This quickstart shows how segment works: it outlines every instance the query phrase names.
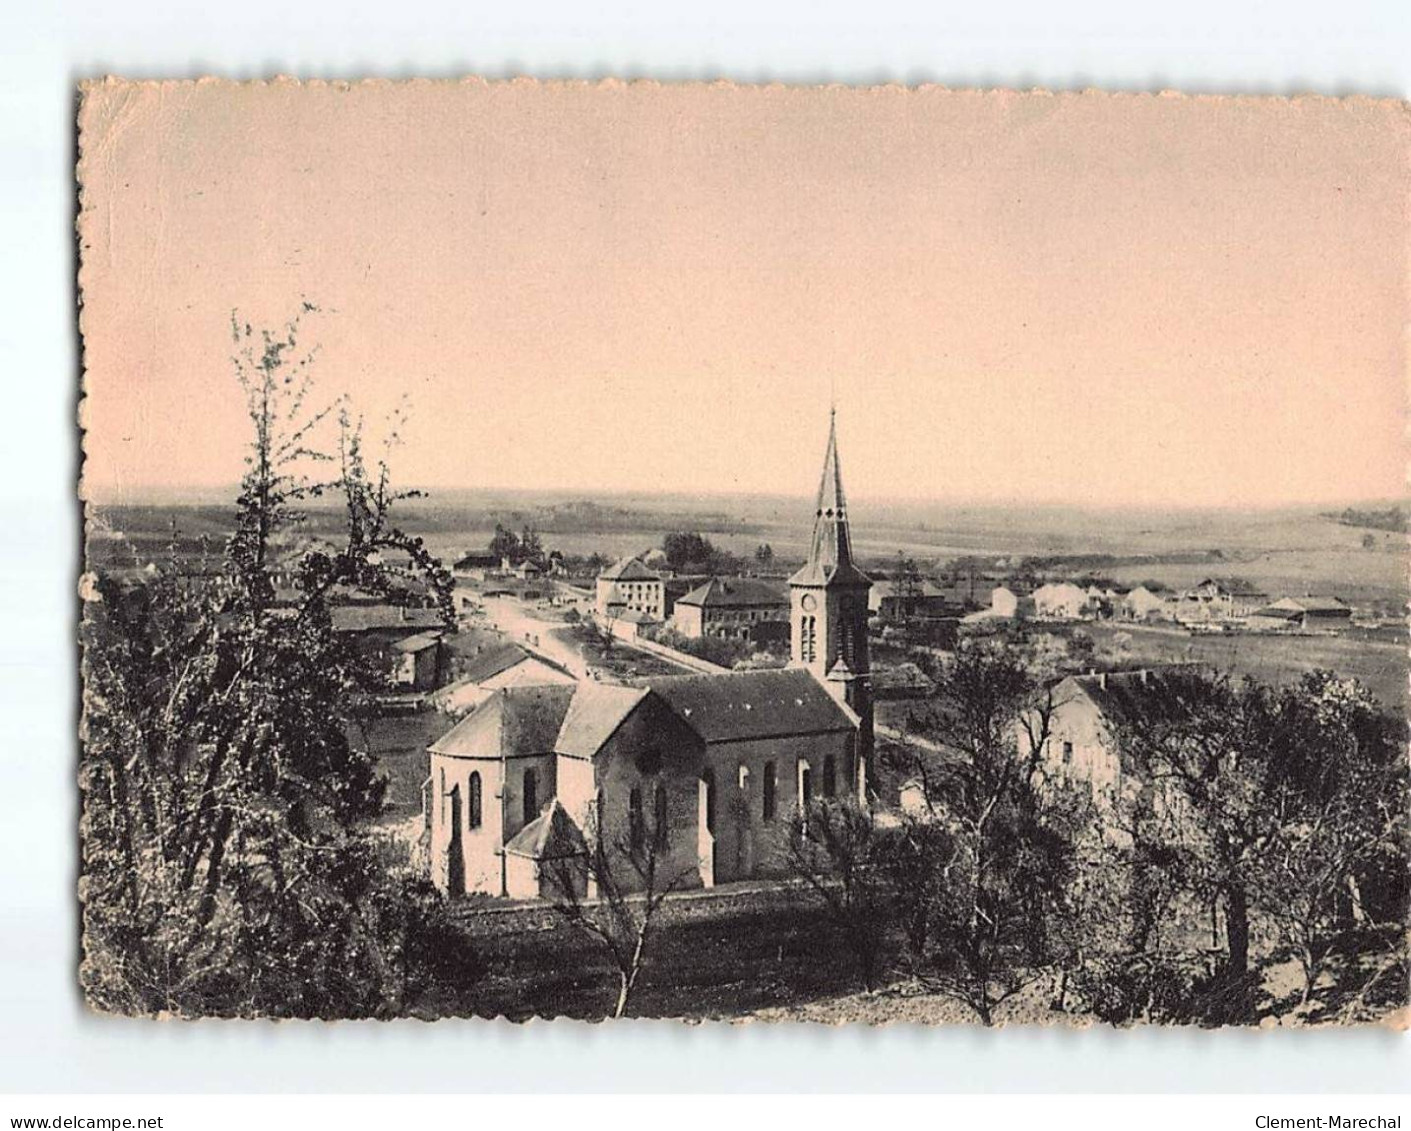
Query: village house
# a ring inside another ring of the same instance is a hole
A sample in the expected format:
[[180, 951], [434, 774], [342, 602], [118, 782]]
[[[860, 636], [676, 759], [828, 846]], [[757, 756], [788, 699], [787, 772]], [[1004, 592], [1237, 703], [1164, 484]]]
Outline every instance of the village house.
[[1118, 606], [1118, 614], [1121, 619], [1143, 622], [1170, 619], [1172, 614], [1171, 605], [1168, 595], [1157, 592], [1145, 585], [1138, 585], [1129, 591]]
[[787, 640], [790, 609], [789, 597], [773, 584], [751, 578], [712, 578], [675, 601], [671, 623], [675, 630], [688, 637], [717, 636], [740, 640], [755, 640], [763, 643], [773, 640]]
[[1048, 620], [1072, 620], [1081, 618], [1089, 606], [1089, 598], [1086, 590], [1071, 582], [1051, 582], [1036, 588], [1032, 594], [1036, 618]]
[[[1134, 765], [1119, 741], [1125, 727], [1138, 726], [1162, 708], [1161, 693], [1172, 668], [1146, 668], [1133, 671], [1093, 672], [1065, 677], [1050, 689], [1048, 735], [1042, 750], [1042, 771], [1049, 780], [1086, 784], [1100, 809], [1109, 812], [1129, 802], [1152, 783], [1142, 767]], [[1021, 757], [1031, 752], [1030, 733], [1042, 726], [1036, 712], [1015, 726], [1016, 743]]]
[[[554, 865], [597, 837], [630, 885], [634, 877], [621, 852], [651, 845], [660, 874], [691, 887], [782, 874], [791, 816], [813, 797], [846, 796], [865, 803], [872, 738], [872, 703], [867, 629], [868, 579], [854, 564], [834, 428], [830, 428], [808, 562], [789, 579], [791, 666], [782, 669], [643, 679], [625, 687], [586, 680], [573, 685], [501, 687], [432, 746], [424, 804], [429, 827], [431, 880], [452, 896], [470, 891], [524, 898], [551, 894]], [[634, 569], [608, 579], [615, 584], [633, 580]]]
[[469, 552], [454, 562], [452, 569], [453, 578], [458, 581], [483, 581], [491, 574], [500, 570], [501, 560], [499, 555], [487, 552]]
[[623, 559], [603, 571], [597, 578], [596, 585], [595, 610], [601, 618], [610, 619], [628, 612], [640, 614], [652, 621], [663, 621], [666, 615], [664, 585], [661, 575], [646, 566], [639, 555]]
[[446, 627], [440, 612], [436, 609], [386, 605], [360, 605], [337, 605], [330, 609], [331, 628], [341, 637], [350, 640], [357, 651], [383, 670], [396, 689], [404, 691], [426, 690], [436, 686], [441, 671], [440, 638]]
[[930, 579], [920, 577], [910, 584], [894, 579], [875, 581], [869, 596], [869, 610], [872, 615], [884, 621], [895, 621], [906, 617], [931, 618], [944, 616], [961, 602], [952, 603], [946, 590]]
[[1347, 604], [1335, 597], [1288, 597], [1257, 610], [1248, 617], [1247, 626], [1254, 630], [1312, 633], [1335, 633], [1348, 627], [1352, 620], [1352, 610]]
[[1221, 579], [1209, 578], [1180, 594], [1174, 609], [1176, 620], [1196, 623], [1230, 621], [1247, 617], [1269, 603], [1269, 594], [1243, 579]]

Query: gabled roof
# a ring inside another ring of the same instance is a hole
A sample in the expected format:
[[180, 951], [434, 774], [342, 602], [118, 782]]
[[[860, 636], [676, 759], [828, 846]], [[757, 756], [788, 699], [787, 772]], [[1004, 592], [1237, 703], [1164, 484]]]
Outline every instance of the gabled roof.
[[633, 556], [622, 559], [599, 574], [600, 579], [623, 581], [657, 581], [661, 580], [660, 576], [645, 565], [638, 556]]
[[500, 565], [501, 559], [499, 555], [487, 552], [469, 552], [455, 562], [452, 568], [456, 571], [461, 570], [479, 568], [496, 568]]
[[539, 685], [499, 690], [429, 748], [431, 753], [465, 757], [498, 758], [554, 752], [556, 739], [575, 690], [572, 685]]
[[587, 682], [579, 683], [564, 716], [553, 747], [558, 753], [591, 759], [648, 694], [644, 688]]
[[1335, 597], [1326, 597], [1306, 596], [1304, 597], [1287, 597], [1273, 603], [1272, 608], [1289, 610], [1295, 612], [1350, 614], [1352, 610], [1346, 603]]
[[462, 672], [462, 678], [470, 682], [480, 683], [522, 662], [529, 657], [530, 652], [512, 641], [489, 646], [473, 657]]
[[1233, 596], [1267, 596], [1265, 590], [1241, 578], [1207, 578], [1193, 588], [1198, 589], [1213, 585], [1217, 590]]
[[429, 632], [409, 636], [396, 642], [392, 646], [393, 650], [404, 653], [413, 653], [420, 652], [438, 645], [440, 640], [440, 634]]
[[775, 669], [692, 676], [662, 677], [641, 681], [706, 743], [856, 729], [857, 717], [836, 701], [806, 669]]
[[725, 609], [734, 608], [788, 608], [790, 598], [776, 587], [765, 582], [751, 578], [712, 578], [705, 583], [693, 589], [677, 601], [677, 605], [683, 605]]
[[349, 605], [330, 608], [332, 628], [337, 632], [359, 632], [396, 629], [406, 629], [409, 633], [421, 629], [445, 627], [439, 610], [382, 605]]
[[586, 855], [586, 843], [580, 830], [556, 797], [541, 814], [522, 828], [505, 846], [506, 853], [538, 860], [558, 859]]

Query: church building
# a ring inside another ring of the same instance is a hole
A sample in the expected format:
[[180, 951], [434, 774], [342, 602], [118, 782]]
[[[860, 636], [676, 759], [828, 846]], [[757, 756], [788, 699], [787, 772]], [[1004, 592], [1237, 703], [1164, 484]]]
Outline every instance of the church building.
[[[834, 423], [831, 419], [808, 562], [789, 580], [791, 664], [781, 669], [639, 679], [623, 686], [584, 681], [572, 686], [522, 686], [500, 689], [429, 748], [430, 774], [427, 786], [431, 876], [437, 887], [452, 896], [472, 892], [521, 898], [549, 895], [556, 861], [582, 856], [591, 838], [600, 837], [610, 853], [637, 849], [650, 836], [659, 874], [693, 887], [786, 874], [784, 856], [792, 815], [815, 797], [850, 797], [865, 805], [873, 733], [867, 633], [869, 580], [854, 562]], [[630, 885], [631, 867], [624, 860], [621, 870]]]

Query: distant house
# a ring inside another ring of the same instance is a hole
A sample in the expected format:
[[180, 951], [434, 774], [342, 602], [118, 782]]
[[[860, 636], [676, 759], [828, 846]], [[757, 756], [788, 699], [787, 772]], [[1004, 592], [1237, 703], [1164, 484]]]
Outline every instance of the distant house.
[[918, 579], [909, 586], [895, 579], [874, 581], [869, 597], [869, 614], [885, 621], [897, 620], [905, 616], [924, 618], [945, 616], [958, 602], [951, 602], [947, 591], [929, 579]]
[[1031, 596], [1020, 594], [1006, 585], [998, 585], [991, 590], [989, 607], [969, 614], [962, 618], [961, 623], [970, 625], [993, 621], [1014, 619], [1018, 617], [1032, 617], [1035, 613], [1035, 603]]
[[1252, 613], [1247, 619], [1248, 628], [1268, 631], [1336, 632], [1351, 624], [1352, 609], [1336, 597], [1283, 598]]
[[469, 580], [482, 580], [500, 569], [501, 561], [499, 555], [487, 552], [471, 552], [464, 555], [453, 564], [452, 569], [453, 576], [458, 579]]
[[391, 676], [393, 684], [403, 690], [420, 691], [432, 690], [439, 685], [442, 663], [441, 633], [437, 632], [422, 632], [397, 641], [390, 646], [394, 657]]
[[1245, 618], [1269, 604], [1269, 594], [1245, 580], [1208, 578], [1192, 588], [1181, 593], [1176, 603], [1175, 618], [1184, 622], [1197, 622], [1222, 621]]
[[604, 570], [597, 578], [595, 608], [600, 617], [615, 618], [629, 612], [643, 615], [650, 620], [661, 621], [665, 619], [665, 599], [663, 578], [646, 566], [639, 556], [625, 558]]
[[1047, 583], [1034, 590], [1033, 597], [1036, 616], [1041, 619], [1058, 620], [1070, 620], [1082, 617], [1088, 605], [1089, 598], [1085, 590], [1077, 585], [1069, 582]]
[[1148, 621], [1169, 619], [1171, 615], [1171, 603], [1165, 594], [1156, 592], [1144, 585], [1139, 585], [1128, 592], [1117, 607], [1117, 615], [1123, 619], [1134, 621]]
[[[757, 635], [757, 626], [768, 623], [788, 626], [790, 613], [790, 599], [779, 587], [752, 578], [713, 578], [689, 592], [674, 603], [672, 626], [683, 635], [691, 637], [715, 636], [747, 640]], [[781, 637], [787, 639], [787, 630]]]

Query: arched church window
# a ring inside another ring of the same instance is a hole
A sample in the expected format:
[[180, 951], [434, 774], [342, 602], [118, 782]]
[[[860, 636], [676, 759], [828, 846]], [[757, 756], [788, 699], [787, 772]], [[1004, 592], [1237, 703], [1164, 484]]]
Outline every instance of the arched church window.
[[474, 829], [480, 827], [482, 820], [482, 782], [480, 773], [476, 771], [470, 774], [468, 785], [467, 828]]
[[770, 761], [765, 763], [762, 774], [762, 795], [763, 801], [762, 810], [763, 820], [772, 821], [776, 814], [776, 770], [774, 762]]
[[656, 847], [660, 849], [665, 848], [669, 841], [668, 802], [667, 792], [664, 785], [658, 785], [655, 794], [655, 826], [654, 833]]
[[712, 769], [708, 768], [702, 772], [702, 780], [705, 797], [705, 821], [707, 830], [713, 834], [716, 830], [716, 785], [715, 776]]
[[628, 807], [629, 841], [632, 848], [639, 849], [644, 846], [645, 840], [642, 790], [640, 786], [633, 786], [629, 792]]
[[825, 756], [822, 769], [821, 793], [825, 798], [833, 798], [836, 793], [836, 758], [830, 754]]

